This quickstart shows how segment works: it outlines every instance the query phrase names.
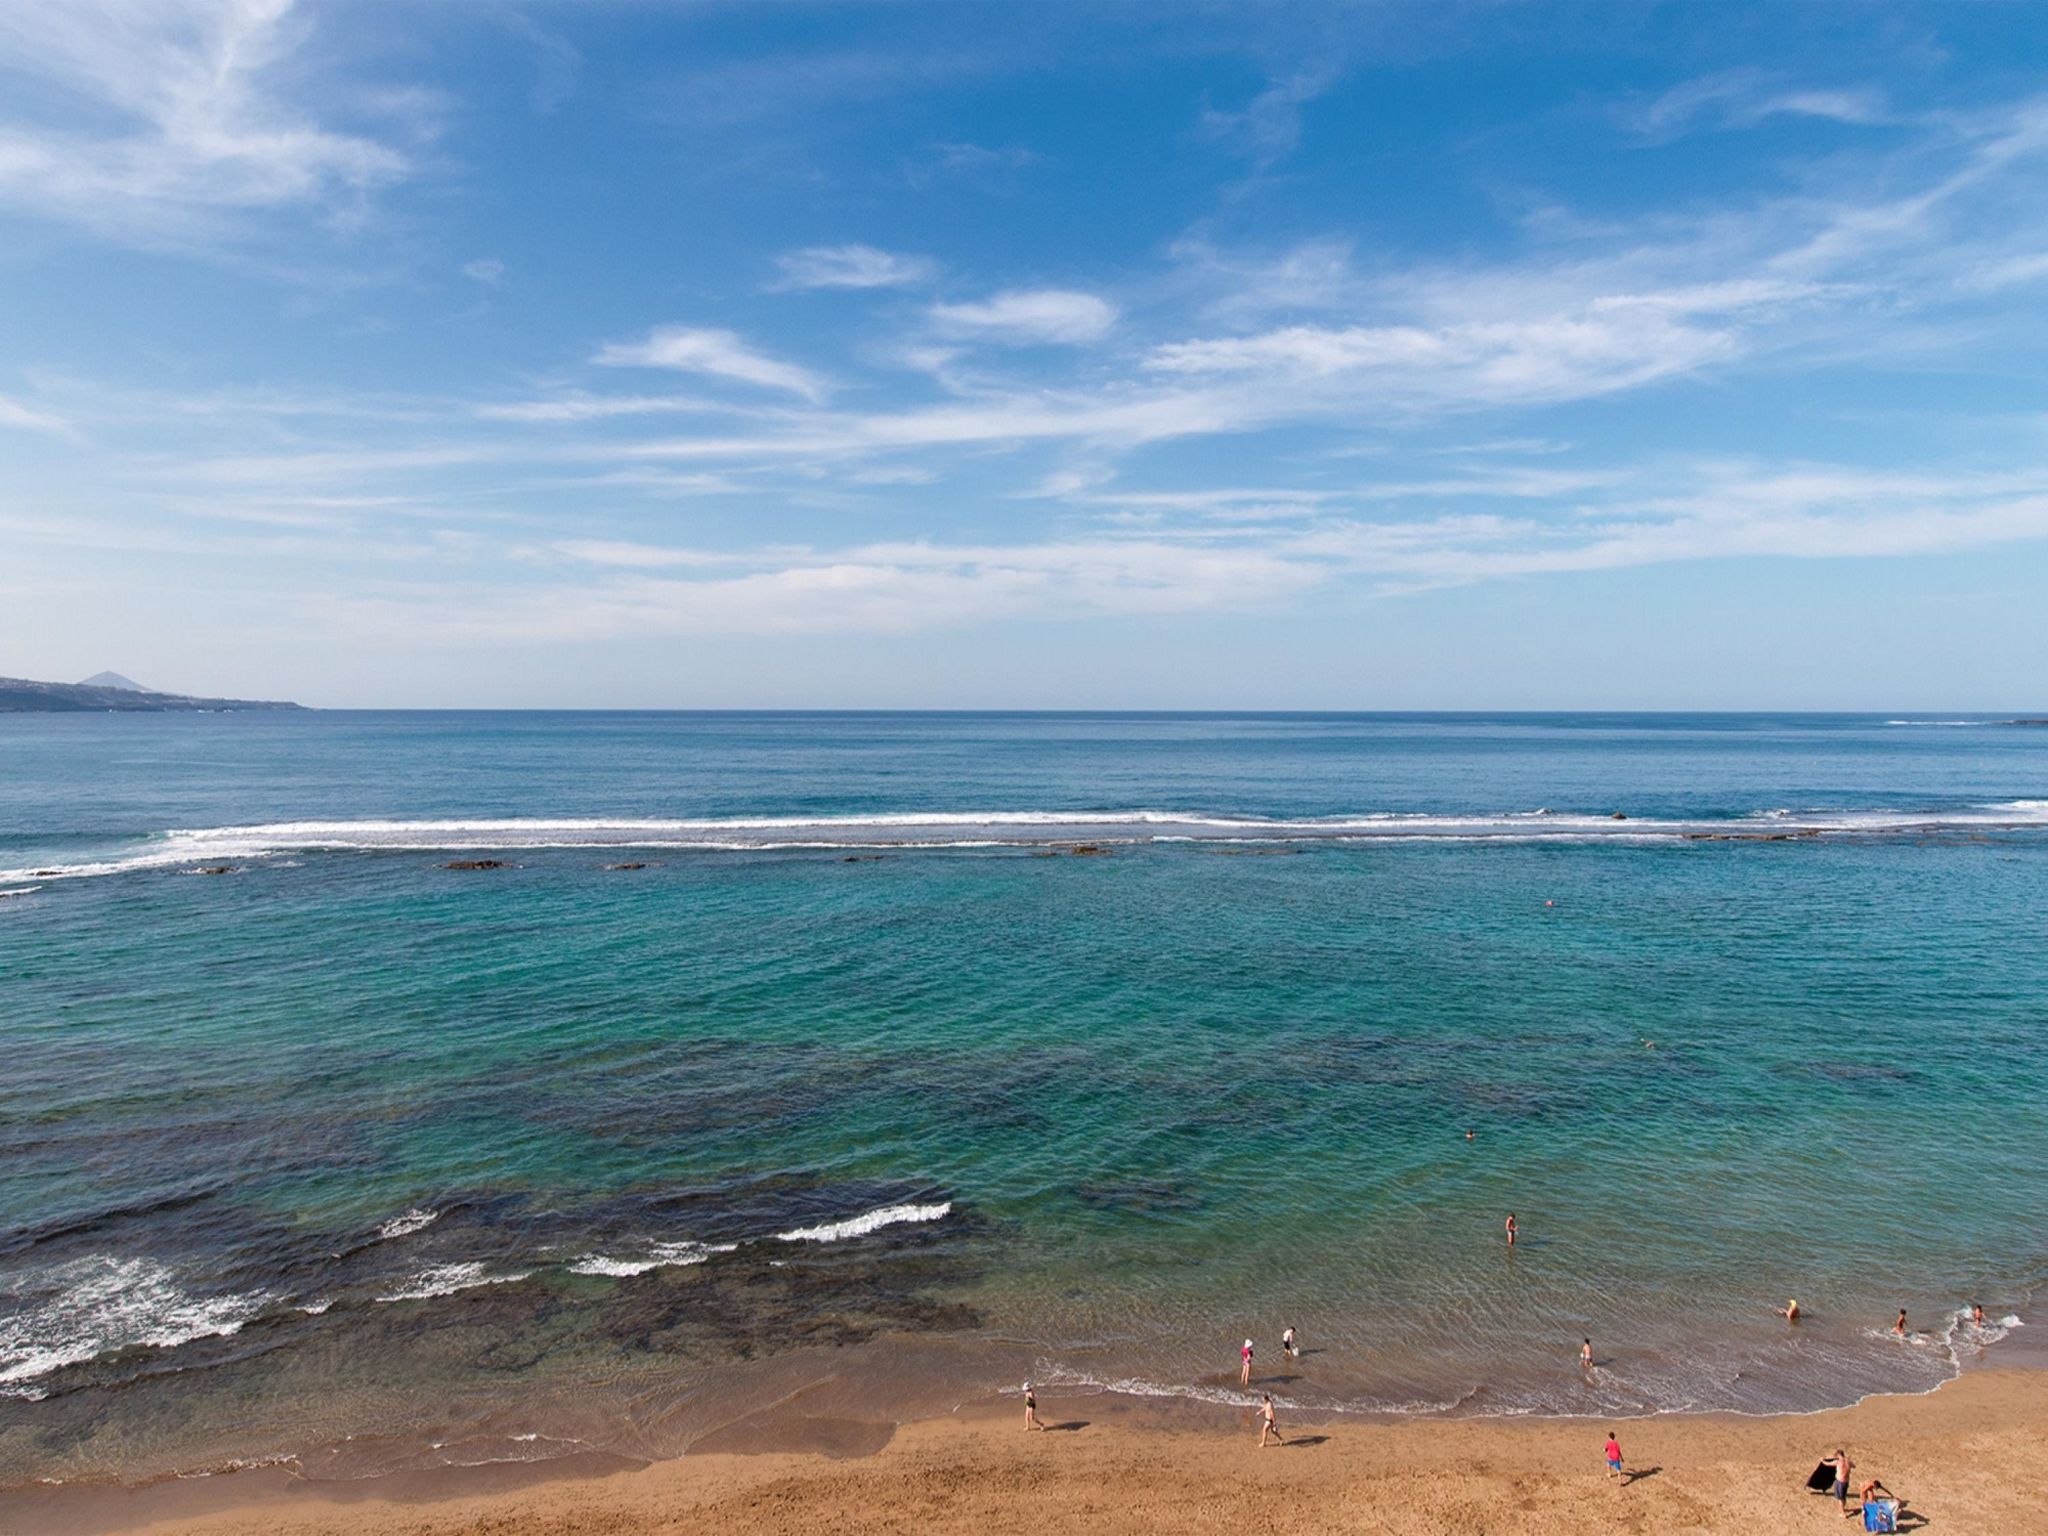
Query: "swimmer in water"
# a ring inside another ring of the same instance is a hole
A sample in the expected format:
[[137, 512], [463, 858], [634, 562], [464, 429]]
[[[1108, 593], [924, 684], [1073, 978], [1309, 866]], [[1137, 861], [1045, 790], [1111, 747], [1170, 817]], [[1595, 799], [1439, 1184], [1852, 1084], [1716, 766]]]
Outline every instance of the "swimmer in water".
[[1275, 1443], [1285, 1443], [1277, 1425], [1275, 1406], [1270, 1392], [1262, 1395], [1262, 1402], [1259, 1412], [1259, 1416], [1261, 1424], [1259, 1446], [1263, 1449], [1268, 1443], [1268, 1436]]
[[1777, 1314], [1786, 1318], [1788, 1322], [1795, 1323], [1799, 1320], [1800, 1314], [1799, 1304], [1796, 1299], [1790, 1299], [1785, 1306], [1774, 1310]]
[[1907, 1337], [1909, 1333], [1907, 1322], [1907, 1312], [1902, 1307], [1891, 1332], [1900, 1337]]
[[1254, 1356], [1254, 1348], [1252, 1340], [1247, 1338], [1242, 1345], [1241, 1354], [1241, 1385], [1248, 1386], [1251, 1379], [1251, 1373]]
[[1511, 1212], [1506, 1216], [1505, 1229], [1507, 1245], [1511, 1248], [1515, 1245], [1518, 1231], [1518, 1226], [1515, 1214]]
[[1475, 1139], [1475, 1134], [1473, 1130], [1469, 1129], [1465, 1132], [1465, 1138], [1469, 1143]]
[[1971, 1321], [1974, 1326], [1981, 1330], [1985, 1323], [1984, 1309], [1980, 1303], [1974, 1303], [1971, 1310]]

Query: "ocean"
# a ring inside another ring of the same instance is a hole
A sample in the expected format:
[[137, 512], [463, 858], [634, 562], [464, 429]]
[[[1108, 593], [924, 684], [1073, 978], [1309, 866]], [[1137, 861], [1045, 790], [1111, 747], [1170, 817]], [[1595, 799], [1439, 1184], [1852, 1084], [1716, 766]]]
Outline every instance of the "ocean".
[[315, 714], [0, 716], [0, 1482], [131, 1480], [280, 1460], [327, 1478], [598, 1451], [660, 1457], [784, 1416], [877, 1421], [945, 1411], [1035, 1382], [1047, 1401], [1098, 1392], [1240, 1404], [1236, 1350], [1247, 1337], [1291, 1416], [1803, 1411], [1933, 1385], [2024, 1343], [2048, 1260], [2048, 730], [1986, 718], [1701, 715]]

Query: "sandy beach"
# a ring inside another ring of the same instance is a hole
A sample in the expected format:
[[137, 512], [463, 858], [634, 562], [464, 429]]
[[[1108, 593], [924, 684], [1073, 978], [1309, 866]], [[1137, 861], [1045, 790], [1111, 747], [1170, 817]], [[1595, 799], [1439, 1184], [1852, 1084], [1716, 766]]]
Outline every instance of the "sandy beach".
[[[584, 1536], [695, 1532], [779, 1533], [972, 1531], [1489, 1533], [1754, 1532], [1856, 1529], [1801, 1483], [1821, 1455], [1845, 1446], [1861, 1480], [1875, 1475], [1906, 1501], [1902, 1529], [1965, 1533], [2040, 1531], [2048, 1520], [2048, 1371], [1983, 1369], [1922, 1397], [1887, 1397], [1823, 1414], [1761, 1418], [1673, 1416], [1619, 1423], [1576, 1420], [1287, 1425], [1288, 1445], [1259, 1450], [1249, 1413], [1192, 1404], [1175, 1409], [1092, 1398], [1042, 1400], [1047, 1433], [1024, 1433], [1015, 1414], [987, 1407], [900, 1428], [797, 1418], [721, 1431], [711, 1448], [659, 1465], [483, 1469], [426, 1484], [402, 1479], [354, 1486], [295, 1484], [273, 1470], [117, 1493], [59, 1496], [19, 1503], [3, 1528], [26, 1533], [144, 1530], [192, 1536], [504, 1536]], [[1617, 1487], [1599, 1455], [1608, 1428], [1618, 1430], [1632, 1480]]]

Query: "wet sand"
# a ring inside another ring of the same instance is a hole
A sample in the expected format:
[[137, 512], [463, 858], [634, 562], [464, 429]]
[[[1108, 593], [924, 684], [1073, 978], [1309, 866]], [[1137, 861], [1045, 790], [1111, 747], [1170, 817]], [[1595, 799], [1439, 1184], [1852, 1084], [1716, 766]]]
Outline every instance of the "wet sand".
[[[215, 1536], [638, 1536], [642, 1533], [1098, 1532], [1634, 1533], [1735, 1533], [1861, 1529], [1801, 1485], [1820, 1456], [1846, 1446], [1862, 1479], [1876, 1475], [1907, 1502], [1903, 1528], [1964, 1534], [2048, 1530], [2048, 1370], [1975, 1370], [1928, 1396], [1880, 1398], [1822, 1414], [1768, 1418], [1666, 1417], [1633, 1421], [1411, 1421], [1388, 1424], [1286, 1425], [1289, 1444], [1260, 1451], [1249, 1413], [1202, 1404], [1161, 1405], [1046, 1394], [1040, 1405], [1048, 1433], [1025, 1434], [1017, 1411], [987, 1407], [900, 1428], [786, 1414], [757, 1426], [729, 1425], [680, 1460], [638, 1467], [593, 1460], [350, 1485], [296, 1484], [274, 1470], [92, 1496], [79, 1489], [17, 1502], [0, 1524], [8, 1532], [143, 1530]], [[1617, 1428], [1634, 1480], [1617, 1487], [1599, 1454], [1608, 1428]]]

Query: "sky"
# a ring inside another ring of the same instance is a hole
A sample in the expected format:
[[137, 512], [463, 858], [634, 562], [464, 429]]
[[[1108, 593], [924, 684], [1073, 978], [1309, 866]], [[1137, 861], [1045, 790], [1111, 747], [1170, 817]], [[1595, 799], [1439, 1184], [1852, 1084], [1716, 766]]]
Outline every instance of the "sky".
[[612, 4], [72, 0], [0, 7], [0, 674], [72, 681], [108, 667], [158, 688], [368, 707], [2048, 709], [2048, 10], [1998, 6]]

